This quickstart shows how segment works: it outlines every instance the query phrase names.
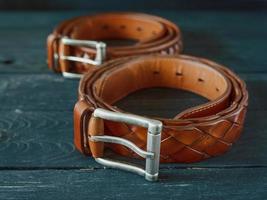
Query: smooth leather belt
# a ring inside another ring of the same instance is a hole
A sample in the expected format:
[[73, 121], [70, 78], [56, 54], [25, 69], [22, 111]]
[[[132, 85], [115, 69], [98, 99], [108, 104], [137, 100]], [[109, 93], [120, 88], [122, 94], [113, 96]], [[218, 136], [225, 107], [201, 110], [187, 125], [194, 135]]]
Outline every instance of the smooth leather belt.
[[[171, 22], [165, 19], [158, 17], [145, 14], [135, 13], [106, 13], [96, 15], [79, 17], [65, 21], [59, 25], [47, 39], [48, 59], [48, 66], [56, 72], [61, 72], [64, 77], [72, 78], [81, 77], [81, 74], [97, 68], [97, 65], [101, 64], [105, 61], [121, 57], [145, 54], [155, 54], [157, 53], [170, 55], [179, 53], [182, 48], [181, 34], [179, 28]], [[107, 46], [103, 41], [110, 39], [125, 40], [134, 40], [137, 42], [133, 45], [121, 46]]]
[[[145, 176], [149, 180], [157, 179], [159, 162], [197, 162], [226, 152], [238, 138], [242, 130], [248, 102], [248, 93], [244, 83], [240, 78], [227, 68], [205, 59], [182, 55], [178, 56], [158, 55], [148, 55], [150, 56], [130, 57], [118, 59], [107, 62], [84, 76], [81, 80], [79, 88], [79, 101], [75, 104], [74, 115], [74, 135], [75, 145], [78, 150], [87, 155], [92, 155], [99, 163], [109, 166], [129, 170]], [[200, 95], [208, 99], [208, 103], [190, 108], [178, 114], [172, 119], [142, 117], [130, 114], [114, 106], [114, 103], [131, 93], [138, 90], [153, 87], [166, 87], [186, 90]], [[110, 160], [104, 159], [104, 146], [121, 155], [134, 158], [146, 157], [146, 168], [142, 169]]]

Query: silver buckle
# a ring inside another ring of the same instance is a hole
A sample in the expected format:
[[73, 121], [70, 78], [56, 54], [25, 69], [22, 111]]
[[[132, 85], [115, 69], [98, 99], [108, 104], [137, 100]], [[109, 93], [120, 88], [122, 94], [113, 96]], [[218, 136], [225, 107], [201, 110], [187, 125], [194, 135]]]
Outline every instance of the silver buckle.
[[[61, 41], [64, 45], [75, 46], [79, 46], [95, 48], [96, 50], [96, 56], [94, 60], [93, 59], [78, 57], [74, 56], [60, 55], [59, 58], [65, 60], [77, 62], [80, 62], [93, 65], [98, 65], [102, 64], [105, 59], [106, 53], [106, 44], [103, 42], [94, 41], [88, 40], [80, 40], [72, 39], [65, 37], [64, 36], [61, 40]], [[62, 75], [66, 78], [81, 78], [82, 76], [82, 74], [73, 73], [69, 72], [63, 72]]]
[[133, 143], [131, 141], [118, 137], [104, 135], [98, 136], [89, 136], [89, 140], [97, 142], [104, 142], [120, 144], [125, 146], [132, 150], [140, 156], [146, 159], [145, 169], [128, 163], [122, 163], [122, 162], [104, 158], [95, 158], [96, 161], [101, 164], [108, 167], [115, 168], [132, 172], [144, 176], [146, 180], [153, 181], [157, 181], [159, 172], [160, 148], [161, 138], [162, 122], [159, 121], [131, 114], [120, 113], [114, 112], [99, 108], [97, 108], [93, 113], [94, 117], [108, 120], [112, 121], [128, 123], [129, 124], [136, 125], [144, 127], [148, 129], [147, 136], [147, 150], [145, 151], [141, 149]]

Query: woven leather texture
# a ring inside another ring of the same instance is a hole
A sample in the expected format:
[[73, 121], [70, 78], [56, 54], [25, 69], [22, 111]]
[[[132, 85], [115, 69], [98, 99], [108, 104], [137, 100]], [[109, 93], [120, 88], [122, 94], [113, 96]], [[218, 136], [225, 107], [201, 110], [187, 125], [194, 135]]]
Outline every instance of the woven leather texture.
[[[117, 58], [128, 56], [159, 53], [164, 54], [176, 54], [182, 51], [182, 38], [180, 29], [173, 23], [163, 18], [151, 15], [139, 13], [117, 12], [119, 13], [104, 13], [95, 15], [79, 17], [67, 20], [58, 25], [54, 30], [53, 33], [48, 36], [47, 43], [48, 67], [57, 72], [64, 72], [85, 73], [92, 70], [95, 70], [97, 67], [93, 65], [77, 62], [71, 62], [60, 58], [61, 55], [66, 55], [84, 58], [96, 59], [96, 50], [93, 48], [77, 46], [64, 45], [61, 41], [62, 38], [66, 37], [71, 39], [100, 41], [112, 39], [125, 40], [132, 40], [136, 41], [134, 44], [125, 46], [107, 45], [105, 61], [111, 60]], [[55, 55], [57, 55], [59, 59], [55, 60]]]
[[[248, 101], [248, 94], [244, 82], [230, 70], [209, 60], [181, 55], [179, 56], [144, 56], [138, 58], [134, 57], [115, 60], [105, 64], [98, 70], [85, 75], [85, 77], [81, 80], [79, 90], [79, 102], [76, 104], [74, 116], [75, 128], [75, 143], [77, 148], [85, 154], [90, 155], [90, 151], [87, 138], [91, 131], [86, 128], [88, 124], [88, 119], [94, 109], [99, 107], [118, 112], [126, 112], [112, 106], [113, 103], [127, 95], [120, 90], [119, 84], [128, 84], [125, 78], [129, 72], [139, 84], [134, 83], [127, 88], [131, 92], [144, 86], [144, 88], [159, 86], [163, 86], [178, 87], [182, 86], [189, 90], [211, 98], [209, 103], [185, 110], [172, 119], [168, 119], [156, 118], [163, 122], [163, 126], [161, 146], [161, 162], [197, 162], [211, 157], [220, 155], [227, 151], [239, 137], [241, 133], [246, 113]], [[136, 126], [108, 121], [104, 120], [106, 135], [112, 135], [124, 138], [131, 141], [141, 148], [146, 150], [146, 129]], [[120, 155], [138, 158], [136, 154], [122, 145], [110, 144], [104, 144], [109, 148]], [[193, 82], [193, 73], [197, 78], [204, 69], [206, 73], [204, 77], [209, 90], [198, 84], [185, 85], [188, 76], [189, 82]], [[178, 70], [184, 75], [184, 78], [173, 76], [169, 75]], [[113, 93], [105, 94], [113, 86], [117, 87], [118, 92], [114, 91]], [[213, 87], [217, 82], [223, 82], [214, 89]], [[143, 80], [142, 76], [146, 76], [150, 81]], [[83, 129], [78, 125], [83, 121]], [[80, 118], [81, 115], [88, 116], [82, 118]], [[160, 74], [154, 73], [155, 69]], [[81, 109], [81, 104], [83, 104], [84, 109]], [[166, 74], [160, 75], [161, 72]], [[146, 72], [142, 71], [144, 68]]]

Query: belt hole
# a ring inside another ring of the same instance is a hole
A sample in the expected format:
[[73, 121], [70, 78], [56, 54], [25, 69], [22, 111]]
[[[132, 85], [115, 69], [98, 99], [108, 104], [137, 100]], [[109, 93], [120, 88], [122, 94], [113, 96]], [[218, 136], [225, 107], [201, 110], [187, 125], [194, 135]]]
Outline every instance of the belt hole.
[[141, 27], [137, 27], [136, 31], [137, 30], [139, 32], [143, 31], [142, 30], [142, 28]]
[[125, 29], [127, 27], [124, 25], [120, 25], [121, 30], [122, 29]]
[[176, 72], [176, 76], [183, 76], [183, 74], [179, 72]]
[[200, 78], [198, 78], [199, 83], [200, 82], [204, 82], [204, 79]]
[[106, 30], [110, 27], [108, 25], [104, 25], [103, 24], [102, 29]]

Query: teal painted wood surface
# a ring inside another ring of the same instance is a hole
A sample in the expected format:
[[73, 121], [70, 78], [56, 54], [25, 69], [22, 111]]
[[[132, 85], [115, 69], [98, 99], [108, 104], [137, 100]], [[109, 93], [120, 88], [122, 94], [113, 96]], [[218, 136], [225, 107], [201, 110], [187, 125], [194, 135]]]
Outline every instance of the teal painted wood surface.
[[145, 182], [141, 176], [133, 177], [125, 172], [117, 171], [109, 169], [69, 170], [48, 170], [2, 171], [0, 187], [1, 199], [95, 199], [99, 200], [106, 199], [127, 199], [131, 200], [138, 199], [154, 199], [158, 200], [167, 199], [183, 199], [187, 200], [196, 199], [208, 200], [213, 199], [226, 199], [245, 200], [266, 199], [267, 178], [265, 169], [261, 168], [223, 169], [225, 168], [215, 169], [204, 169], [196, 168], [194, 169], [163, 169], [162, 172], [166, 175], [160, 179], [160, 181], [155, 183]]
[[[73, 135], [72, 110], [77, 97], [78, 80], [66, 80], [48, 70], [46, 64], [45, 40], [47, 35], [57, 23], [69, 17], [86, 14], [84, 11], [68, 12], [0, 12], [0, 19], [0, 195], [0, 199], [56, 199], [64, 197], [64, 199], [135, 199], [140, 198], [155, 199], [264, 199], [267, 194], [267, 100], [267, 66], [266, 51], [267, 21], [266, 12], [255, 12], [169, 11], [154, 11], [149, 13], [160, 15], [173, 21], [179, 25], [184, 33], [185, 53], [208, 58], [225, 65], [237, 72], [247, 82], [250, 98], [248, 114], [242, 137], [229, 152], [222, 156], [198, 163], [188, 164], [167, 164], [161, 165], [161, 177], [158, 183], [148, 183], [141, 177], [128, 173], [116, 170], [106, 169], [94, 162], [93, 158], [87, 158], [75, 151], [72, 141]], [[150, 89], [151, 90], [137, 92], [117, 103], [119, 107], [138, 114], [155, 115], [171, 117], [186, 108], [207, 101], [189, 92], [172, 90]]]
[[40, 2], [33, 0], [28, 0], [22, 4], [20, 0], [14, 0], [10, 1], [0, 0], [0, 9], [19, 10], [71, 10], [76, 9], [96, 10], [94, 9], [103, 10], [138, 10], [146, 8], [147, 9], [175, 9], [179, 10], [183, 9], [198, 10], [214, 9], [219, 10], [238, 10], [242, 9], [251, 10], [267, 9], [267, 4], [266, 0], [242, 0], [222, 1], [202, 0], [201, 2], [197, 0], [170, 0], [163, 2], [160, 0], [145, 0], [147, 1], [139, 0], [132, 1], [130, 0], [124, 0], [123, 2], [119, 0], [104, 0], [100, 1], [94, 0], [84, 2], [83, 0], [78, 0], [74, 1], [70, 0], [56, 0], [58, 1], [48, 0]]

